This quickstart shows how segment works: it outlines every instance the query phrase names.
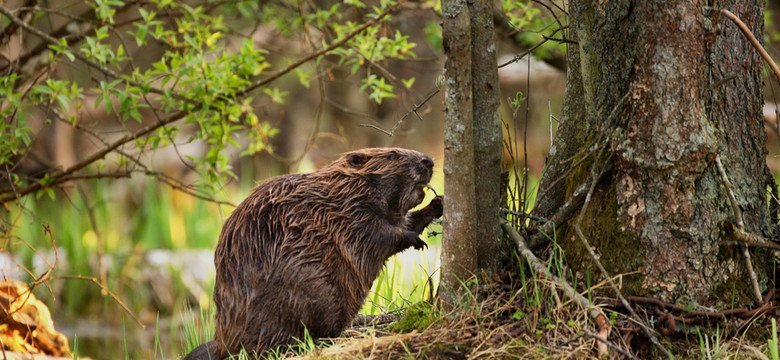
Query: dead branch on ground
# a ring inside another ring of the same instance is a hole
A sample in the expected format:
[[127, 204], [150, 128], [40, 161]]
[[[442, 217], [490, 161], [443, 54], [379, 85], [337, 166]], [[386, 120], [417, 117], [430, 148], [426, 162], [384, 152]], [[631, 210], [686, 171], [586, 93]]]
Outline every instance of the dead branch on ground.
[[[509, 222], [505, 222], [501, 225], [505, 233], [510, 236], [517, 246], [521, 254], [526, 258], [533, 269], [547, 278], [559, 285], [563, 290], [566, 296], [583, 308], [587, 310], [590, 317], [592, 318], [598, 329], [598, 335], [597, 340], [608, 338], [610, 331], [610, 324], [608, 319], [602, 311], [583, 296], [578, 293], [574, 288], [565, 281], [551, 273], [547, 269], [547, 265], [537, 258], [526, 244], [523, 238], [512, 226]], [[599, 341], [598, 350], [599, 357], [606, 355], [608, 345], [603, 341]]]

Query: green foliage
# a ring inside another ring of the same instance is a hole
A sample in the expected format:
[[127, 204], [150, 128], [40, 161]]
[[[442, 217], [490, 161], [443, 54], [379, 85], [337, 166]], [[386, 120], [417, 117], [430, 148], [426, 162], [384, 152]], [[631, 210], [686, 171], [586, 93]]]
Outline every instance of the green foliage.
[[[517, 32], [514, 36], [516, 41], [523, 47], [530, 48], [545, 40], [545, 36], [557, 39], [562, 39], [561, 26], [566, 23], [565, 18], [565, 14], [552, 8], [556, 12], [555, 16], [551, 14], [549, 10], [532, 1], [501, 0], [501, 8], [509, 23]], [[552, 57], [561, 57], [566, 51], [566, 44], [559, 41], [548, 41], [534, 51], [534, 55], [540, 59], [546, 59]]]
[[518, 91], [513, 99], [512, 97], [507, 98], [507, 102], [512, 110], [516, 112], [520, 107], [520, 106], [526, 99], [522, 92]]
[[[356, 0], [321, 7], [289, 0], [268, 3], [245, 1], [222, 3], [208, 1], [182, 2], [155, 0], [132, 6], [123, 0], [92, 0], [85, 3], [93, 10], [97, 20], [87, 24], [82, 37], [58, 37], [45, 44], [51, 52], [42, 71], [22, 71], [24, 63], [16, 65], [0, 77], [0, 97], [6, 99], [0, 109], [0, 167], [13, 168], [6, 182], [22, 192], [12, 193], [7, 186], [0, 188], [0, 195], [7, 199], [33, 193], [55, 195], [50, 189], [60, 185], [66, 176], [51, 168], [40, 176], [50, 175], [50, 182], [39, 189], [31, 187], [36, 180], [16, 175], [17, 163], [29, 153], [33, 142], [43, 130], [30, 124], [31, 114], [38, 118], [42, 110], [46, 126], [58, 121], [65, 121], [104, 145], [110, 156], [95, 157], [93, 161], [105, 158], [127, 160], [127, 153], [146, 153], [174, 144], [201, 142], [208, 146], [205, 156], [183, 158], [200, 174], [198, 185], [214, 190], [229, 177], [235, 176], [228, 160], [229, 148], [238, 148], [243, 156], [272, 151], [267, 145], [277, 133], [267, 108], [286, 104], [291, 93], [289, 81], [276, 81], [290, 73], [302, 87], [309, 88], [312, 81], [323, 81], [319, 74], [325, 54], [352, 74], [366, 68], [361, 90], [376, 104], [396, 96], [397, 86], [410, 87], [415, 79], [397, 79], [383, 70], [384, 62], [393, 59], [403, 60], [415, 57], [409, 37], [387, 26], [388, 15], [383, 13], [396, 1], [380, 1], [376, 6]], [[258, 28], [252, 24], [273, 24], [276, 32], [295, 42], [309, 45], [308, 50], [288, 55], [270, 54], [266, 45], [245, 31]], [[101, 135], [100, 121], [131, 121], [149, 125], [150, 120], [159, 124], [145, 131], [131, 125], [122, 125], [126, 136], [109, 148], [112, 139]], [[96, 162], [80, 164], [70, 172], [110, 174], [121, 170], [127, 163], [108, 160], [97, 167]], [[342, 44], [312, 57], [307, 66], [289, 66], [294, 61], [333, 45]], [[94, 121], [93, 109], [104, 110], [106, 117]], [[179, 138], [182, 128], [193, 129], [186, 139]], [[382, 13], [382, 18], [366, 28], [365, 22], [377, 18]], [[39, 10], [37, 15], [58, 16], [45, 10]], [[85, 67], [89, 76], [83, 76]]]
[[380, 104], [384, 98], [391, 98], [396, 96], [393, 92], [393, 85], [385, 83], [385, 78], [379, 77], [371, 73], [367, 78], [363, 79], [363, 84], [360, 89], [362, 91], [371, 90], [369, 94], [369, 98]]
[[532, 24], [533, 19], [541, 12], [541, 10], [532, 6], [532, 1], [525, 2], [514, 0], [501, 0], [501, 7], [504, 12], [514, 27], [522, 29]]

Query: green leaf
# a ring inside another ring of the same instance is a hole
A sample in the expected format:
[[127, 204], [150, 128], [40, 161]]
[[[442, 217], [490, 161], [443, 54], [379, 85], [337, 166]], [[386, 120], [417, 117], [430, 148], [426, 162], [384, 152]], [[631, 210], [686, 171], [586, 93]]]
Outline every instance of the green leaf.
[[32, 91], [38, 93], [42, 94], [51, 95], [53, 94], [51, 87], [50, 89], [47, 85], [37, 84], [39, 85], [35, 85], [32, 87]]
[[298, 77], [299, 81], [300, 84], [306, 88], [310, 88], [310, 84], [311, 72], [307, 71], [303, 71], [296, 67], [295, 71]]
[[263, 91], [265, 93], [269, 96], [271, 97], [272, 102], [282, 104], [284, 104], [284, 97], [288, 95], [290, 93], [286, 91], [281, 91], [277, 88], [275, 87], [273, 88], [264, 88]]

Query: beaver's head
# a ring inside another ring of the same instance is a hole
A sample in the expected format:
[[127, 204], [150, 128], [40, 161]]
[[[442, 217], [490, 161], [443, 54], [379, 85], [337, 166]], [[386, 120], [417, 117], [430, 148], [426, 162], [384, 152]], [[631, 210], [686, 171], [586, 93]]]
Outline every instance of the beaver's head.
[[391, 213], [405, 215], [409, 210], [422, 202], [425, 196], [424, 189], [431, 179], [434, 163], [430, 157], [417, 151], [399, 148], [368, 148], [347, 153], [333, 164], [346, 171], [349, 175], [364, 178], [370, 186], [380, 192], [387, 203]]

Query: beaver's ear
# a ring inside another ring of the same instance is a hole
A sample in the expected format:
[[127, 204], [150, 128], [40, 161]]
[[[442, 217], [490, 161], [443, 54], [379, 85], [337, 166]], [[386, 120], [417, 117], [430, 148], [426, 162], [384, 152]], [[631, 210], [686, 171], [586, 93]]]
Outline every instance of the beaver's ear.
[[347, 156], [347, 161], [349, 165], [355, 168], [359, 168], [363, 166], [366, 162], [368, 157], [364, 154], [358, 153], [352, 153]]

